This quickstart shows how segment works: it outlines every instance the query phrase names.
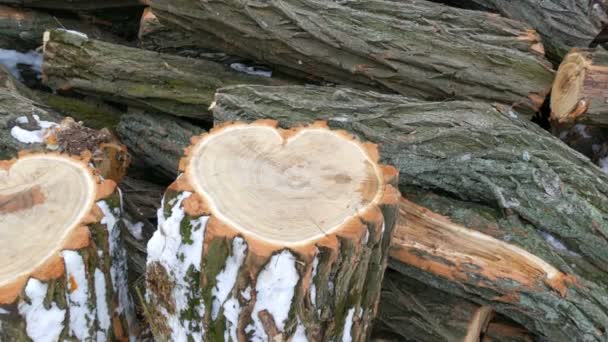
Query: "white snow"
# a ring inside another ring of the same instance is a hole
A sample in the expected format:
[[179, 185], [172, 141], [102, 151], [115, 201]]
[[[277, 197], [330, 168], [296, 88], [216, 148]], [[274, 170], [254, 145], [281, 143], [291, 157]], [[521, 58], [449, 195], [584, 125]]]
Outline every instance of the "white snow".
[[471, 160], [471, 154], [467, 153], [467, 154], [462, 155], [460, 158], [461, 161], [467, 161]]
[[[192, 288], [187, 278], [188, 271], [191, 267], [200, 272], [201, 260], [203, 249], [203, 242], [205, 229], [208, 217], [202, 217], [191, 222], [191, 237], [192, 243], [188, 244], [183, 241], [180, 231], [180, 225], [186, 214], [181, 206], [182, 201], [190, 196], [191, 192], [183, 192], [169, 202], [172, 207], [170, 217], [164, 217], [164, 197], [161, 207], [158, 211], [158, 228], [148, 243], [147, 247], [148, 253], [147, 264], [158, 263], [164, 267], [175, 284], [171, 296], [175, 301], [175, 314], [169, 314], [164, 307], [158, 306], [159, 311], [166, 317], [167, 323], [172, 331], [172, 338], [176, 341], [186, 341], [190, 339], [201, 342], [204, 334], [200, 319], [187, 320], [180, 317], [182, 312], [188, 310], [190, 299], [201, 297], [200, 288]], [[203, 317], [205, 309], [204, 303], [200, 302], [194, 309], [199, 317]], [[149, 298], [154, 294], [149, 292], [145, 295]], [[191, 276], [199, 276], [195, 274]]]
[[239, 237], [235, 237], [232, 242], [232, 254], [226, 260], [224, 268], [216, 277], [216, 284], [212, 291], [213, 304], [212, 305], [212, 319], [216, 321], [220, 307], [226, 300], [228, 296], [232, 291], [236, 282], [239, 270], [245, 258], [245, 253], [247, 249], [247, 245], [243, 239]]
[[11, 74], [16, 78], [20, 80], [23, 79], [21, 75], [17, 66], [19, 64], [23, 64], [28, 65], [36, 72], [40, 73], [42, 70], [43, 55], [34, 51], [30, 51], [26, 53], [23, 53], [13, 50], [0, 49], [0, 64], [6, 67]]
[[308, 337], [307, 339], [305, 328], [302, 324], [298, 317], [298, 324], [295, 332], [292, 338], [291, 337], [291, 342], [308, 342]]
[[251, 288], [249, 285], [245, 290], [241, 292], [241, 297], [247, 301], [249, 301], [251, 298]]
[[530, 161], [530, 155], [528, 151], [524, 151], [522, 155], [522, 159], [527, 162], [528, 161]]
[[70, 320], [69, 329], [70, 335], [75, 337], [79, 340], [86, 340], [90, 339], [91, 330], [94, 326], [95, 322], [95, 316], [88, 304], [89, 296], [87, 279], [85, 269], [84, 261], [78, 252], [67, 250], [62, 252], [66, 270], [66, 278], [69, 279], [68, 283], [70, 287], [67, 294], [67, 300], [70, 314], [69, 315]]
[[313, 266], [310, 284], [310, 298], [313, 305], [314, 306], [316, 306], [316, 286], [314, 280], [316, 276], [317, 272], [318, 262], [319, 264], [318, 253], [313, 261]]
[[[33, 115], [33, 117], [36, 121], [40, 128], [39, 130], [30, 131], [22, 128], [16, 125], [11, 130], [11, 136], [15, 139], [23, 143], [29, 144], [34, 143], [43, 143], [44, 139], [50, 128], [58, 125], [57, 123], [46, 121], [40, 120], [40, 117], [37, 115]], [[21, 116], [16, 119], [17, 124], [25, 124], [29, 122], [26, 116]]]
[[599, 160], [598, 163], [601, 169], [606, 173], [608, 173], [608, 157], [604, 157]]
[[30, 278], [25, 288], [25, 294], [30, 300], [30, 304], [22, 300], [18, 306], [19, 313], [25, 318], [26, 324], [26, 332], [29, 338], [34, 342], [54, 342], [58, 340], [64, 327], [63, 322], [65, 318], [65, 311], [58, 308], [56, 303], [52, 302], [49, 309], [45, 309], [44, 302], [47, 293], [48, 285], [43, 283], [36, 279]]
[[283, 250], [282, 252], [273, 256], [258, 276], [256, 287], [256, 301], [251, 316], [253, 323], [253, 333], [252, 340], [257, 341], [267, 341], [268, 339], [262, 323], [259, 317], [261, 311], [266, 310], [273, 317], [278, 330], [283, 331], [285, 323], [292, 305], [292, 300], [294, 295], [294, 291], [299, 279], [299, 275], [296, 268], [296, 258], [287, 250]]
[[342, 342], [350, 342], [352, 341], [351, 332], [353, 321], [353, 317], [355, 310], [355, 308], [351, 308], [348, 312], [347, 316], [345, 320], [345, 323], [343, 331]]
[[579, 254], [573, 251], [569, 250], [565, 244], [560, 240], [553, 235], [547, 232], [543, 231], [539, 231], [540, 234], [550, 246], [559, 251], [563, 252], [572, 256], [579, 256]]
[[73, 34], [74, 34], [82, 38], [87, 39], [88, 39], [88, 36], [84, 33], [77, 31], [64, 29], [63, 31]]
[[582, 124], [576, 124], [574, 127], [574, 128], [578, 134], [580, 134], [583, 138], [587, 139], [592, 137], [587, 131], [587, 126]]
[[260, 69], [252, 66], [248, 66], [244, 64], [240, 63], [233, 63], [229, 65], [233, 70], [247, 74], [259, 76], [266, 77], [270, 78], [272, 75], [272, 71]]
[[142, 231], [144, 225], [143, 222], [138, 222], [134, 223], [129, 220], [125, 218], [122, 218], [122, 220], [129, 232], [134, 238], [138, 240], [143, 240]]
[[238, 322], [238, 318], [241, 310], [239, 302], [236, 298], [232, 297], [223, 304], [224, 311], [223, 313], [226, 320], [227, 329], [224, 333], [224, 341], [238, 341], [237, 332]]
[[100, 269], [96, 268], [94, 274], [95, 289], [96, 299], [96, 305], [98, 325], [101, 330], [97, 334], [97, 341], [105, 341], [106, 339], [108, 330], [110, 326], [110, 318], [109, 311], [107, 303], [107, 293], [106, 288], [105, 277]]
[[[120, 238], [121, 233], [119, 227], [117, 227], [118, 219], [120, 215], [120, 208], [111, 209], [106, 201], [98, 201], [97, 204], [104, 216], [100, 222], [106, 226], [108, 232], [109, 248], [109, 252], [112, 257], [112, 261], [110, 271], [111, 278], [114, 291], [118, 296], [118, 305], [115, 309], [117, 313], [124, 315], [129, 326], [136, 326], [134, 307], [128, 289], [128, 275], [126, 251]], [[130, 336], [130, 340], [134, 340], [136, 336]], [[122, 200], [120, 206], [122, 208]]]
[[511, 118], [513, 118], [517, 119], [518, 117], [517, 113], [515, 111], [511, 110], [510, 109], [508, 113]]

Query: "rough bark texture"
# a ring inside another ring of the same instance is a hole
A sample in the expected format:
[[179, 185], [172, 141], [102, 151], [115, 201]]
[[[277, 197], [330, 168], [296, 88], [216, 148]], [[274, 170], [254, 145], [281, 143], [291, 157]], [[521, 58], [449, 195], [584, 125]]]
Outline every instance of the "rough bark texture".
[[379, 335], [389, 333], [396, 335], [403, 341], [418, 341], [422, 342], [431, 341], [441, 341], [450, 342], [454, 341], [477, 342], [485, 331], [493, 314], [493, 310], [488, 307], [483, 307], [465, 299], [449, 294], [391, 270], [388, 270], [384, 278], [379, 313], [374, 328], [374, 333]]
[[202, 133], [203, 129], [181, 119], [160, 114], [153, 114], [145, 112], [124, 114], [117, 128], [117, 133], [121, 140], [128, 148], [134, 159], [134, 165], [146, 168], [162, 178], [176, 178], [178, 171], [178, 165], [184, 149], [190, 144], [190, 138]]
[[64, 28], [85, 33], [92, 38], [98, 39], [115, 43], [123, 43], [123, 40], [111, 34], [106, 33], [93, 25], [71, 18], [56, 16], [40, 11], [16, 8], [0, 5], [0, 48], [9, 49], [13, 49], [21, 51], [33, 50], [42, 45], [43, 41], [43, 34], [46, 30], [58, 28]]
[[559, 67], [553, 87], [551, 101], [551, 118], [560, 123], [572, 123], [577, 122], [595, 126], [608, 127], [608, 53], [602, 49], [573, 49], [564, 59]]
[[84, 246], [74, 241], [66, 241], [65, 245], [72, 245], [61, 252], [60, 273], [47, 279], [39, 280], [33, 277], [29, 279], [20, 295], [13, 302], [0, 304], [0, 340], [5, 341], [77, 340], [82, 341], [125, 341], [135, 337], [138, 328], [134, 318], [133, 308], [126, 281], [127, 277], [126, 259], [120, 226], [121, 206], [119, 194], [115, 191], [98, 200], [93, 211], [99, 213], [96, 221], [83, 226], [86, 238]]
[[297, 340], [326, 341], [333, 340], [364, 341], [368, 338], [379, 298], [390, 236], [397, 217], [398, 194], [390, 184], [396, 184], [394, 169], [390, 173], [385, 173], [386, 189], [382, 199], [371, 207], [361, 211], [351, 223], [319, 238], [289, 246], [256, 237], [247, 232], [238, 231], [207, 211], [208, 206], [201, 195], [192, 192], [188, 173], [182, 174], [169, 188], [165, 194], [159, 214], [159, 228], [148, 244], [147, 281], [147, 309], [153, 331], [157, 340], [177, 340], [194, 339], [236, 341]]
[[573, 47], [588, 47], [596, 43], [606, 43], [606, 32], [603, 32], [608, 22], [608, 16], [606, 12], [606, 6], [604, 1], [590, 0], [554, 0], [550, 1], [534, 0], [513, 1], [509, 0], [484, 0], [462, 1], [455, 0], [450, 3], [462, 7], [479, 6], [497, 12], [506, 17], [527, 23], [541, 34], [548, 55], [558, 61]]
[[227, 67], [210, 61], [190, 59], [172, 55], [168, 55], [126, 47], [89, 39], [85, 36], [62, 30], [49, 31], [45, 46], [43, 72], [43, 80], [54, 89], [72, 90], [87, 95], [94, 95], [104, 99], [150, 110], [180, 116], [186, 116], [201, 119], [210, 119], [207, 108], [211, 104], [215, 90], [219, 87], [234, 84], [276, 84], [280, 82], [267, 78], [239, 73]]
[[121, 7], [140, 6], [145, 4], [148, 0], [107, 0], [101, 1], [79, 0], [0, 0], [0, 4], [23, 7], [41, 8], [50, 9], [79, 10], [90, 10], [108, 8]]
[[535, 111], [540, 107], [552, 81], [551, 65], [542, 57], [542, 47], [533, 31], [520, 23], [480, 12], [456, 9], [424, 1], [361, 1], [331, 2], [315, 0], [298, 0], [260, 3], [253, 1], [217, 0], [201, 2], [194, 0], [155, 0], [150, 4], [161, 22], [180, 27], [199, 37], [202, 45], [209, 34], [223, 41], [219, 48], [229, 53], [246, 57], [278, 67], [283, 71], [310, 75], [341, 84], [390, 90], [403, 94], [431, 100], [460, 99], [473, 99], [515, 105], [528, 111]]
[[[491, 306], [536, 334], [557, 341], [587, 340], [598, 341], [605, 339], [608, 323], [608, 277], [606, 244], [608, 233], [608, 176], [584, 157], [534, 125], [517, 119], [514, 112], [503, 113], [489, 105], [467, 102], [416, 102], [400, 97], [343, 89], [325, 88], [240, 86], [222, 89], [217, 94], [213, 111], [216, 122], [272, 118], [287, 126], [318, 119], [326, 119], [331, 127], [345, 129], [369, 141], [381, 143], [382, 161], [399, 167], [401, 193], [412, 202], [431, 210], [417, 218], [411, 214], [406, 215], [406, 228], [416, 232], [435, 229], [439, 241], [425, 241], [432, 244], [442, 242], [448, 231], [464, 235], [454, 241], [464, 241], [466, 249], [451, 252], [448, 244], [447, 253], [424, 244], [426, 235], [417, 236], [420, 246], [398, 245], [391, 266], [422, 282], [469, 299], [479, 304]], [[477, 242], [481, 246], [500, 246], [506, 250], [503, 263], [479, 257], [486, 254], [494, 255], [496, 250], [475, 250], [465, 243], [479, 239], [493, 243]], [[448, 221], [435, 222], [433, 212], [446, 217]], [[501, 271], [502, 264], [512, 271], [521, 266], [522, 272]], [[481, 260], [473, 265], [460, 259], [459, 254], [466, 260]], [[408, 230], [403, 235], [407, 244]]]

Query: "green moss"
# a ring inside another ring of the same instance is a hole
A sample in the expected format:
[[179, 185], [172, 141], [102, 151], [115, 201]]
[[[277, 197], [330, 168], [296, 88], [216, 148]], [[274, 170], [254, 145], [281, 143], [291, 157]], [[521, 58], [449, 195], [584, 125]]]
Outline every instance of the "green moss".
[[89, 101], [55, 95], [38, 93], [39, 97], [41, 97], [46, 104], [64, 115], [73, 117], [76, 121], [83, 121], [86, 126], [97, 129], [106, 128], [113, 129], [119, 123], [122, 113], [110, 106], [98, 101]]
[[[205, 254], [204, 266], [206, 280], [205, 285], [202, 289], [202, 296], [204, 303], [212, 304], [212, 290], [215, 286], [216, 282], [216, 277], [224, 267], [227, 258], [230, 252], [230, 247], [225, 239], [213, 239], [209, 245], [208, 249]], [[205, 311], [208, 317], [211, 313], [211, 305], [206, 305]]]

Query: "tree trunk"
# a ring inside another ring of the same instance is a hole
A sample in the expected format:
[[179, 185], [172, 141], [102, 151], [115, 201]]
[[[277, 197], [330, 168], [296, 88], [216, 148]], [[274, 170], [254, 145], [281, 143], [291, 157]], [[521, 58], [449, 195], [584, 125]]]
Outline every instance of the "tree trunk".
[[470, 1], [453, 1], [458, 7], [469, 7], [474, 4], [497, 12], [506, 17], [527, 23], [541, 34], [548, 56], [557, 61], [561, 60], [564, 55], [573, 47], [587, 48], [592, 45], [606, 43], [608, 38], [604, 30], [608, 21], [608, 15], [603, 1], [589, 0], [579, 0], [575, 1], [565, 0], [554, 0], [550, 1], [534, 0], [513, 1], [509, 0], [474, 0]]
[[391, 270], [387, 270], [383, 284], [379, 312], [374, 328], [374, 334], [391, 333], [399, 336], [398, 340], [428, 342], [426, 341], [447, 342], [457, 341], [468, 342], [479, 342], [481, 334], [484, 333], [493, 315], [493, 311], [490, 307], [480, 306], [474, 303], [431, 287], [425, 284]]
[[58, 28], [65, 28], [85, 33], [92, 38], [106, 41], [114, 43], [125, 43], [123, 40], [111, 34], [108, 34], [93, 25], [75, 19], [52, 15], [44, 12], [33, 10], [17, 8], [0, 5], [0, 48], [7, 49], [13, 49], [21, 51], [26, 51], [35, 49], [42, 45], [43, 41], [43, 35], [46, 30]]
[[22, 154], [18, 160], [0, 161], [0, 225], [4, 230], [0, 284], [0, 339], [4, 341], [54, 341], [74, 338], [81, 341], [124, 341], [134, 337], [137, 327], [134, 321], [132, 303], [128, 293], [126, 259], [119, 223], [121, 205], [115, 182], [108, 180], [102, 180], [89, 168], [87, 159], [77, 159], [55, 154]]
[[497, 315], [488, 325], [481, 342], [532, 342], [538, 340], [527, 330], [511, 320], [501, 315]]
[[175, 179], [178, 173], [178, 164], [184, 149], [189, 145], [191, 137], [201, 134], [204, 130], [182, 119], [160, 114], [155, 114], [144, 112], [132, 112], [122, 116], [116, 131], [121, 140], [128, 148], [134, 159], [134, 165], [140, 167], [148, 169], [150, 173], [161, 178]]
[[358, 1], [330, 2], [318, 0], [293, 0], [260, 4], [254, 1], [216, 0], [203, 2], [192, 0], [152, 0], [151, 6], [161, 22], [185, 29], [203, 44], [209, 35], [223, 41], [219, 48], [228, 53], [250, 58], [273, 66], [282, 67], [281, 71], [309, 74], [331, 82], [358, 87], [388, 90], [429, 100], [470, 99], [514, 105], [523, 111], [534, 112], [540, 108], [551, 85], [553, 74], [550, 64], [544, 59], [542, 45], [533, 30], [518, 22], [479, 12], [456, 9], [424, 1]]
[[389, 240], [396, 218], [399, 195], [395, 188], [397, 173], [393, 168], [377, 164], [377, 146], [358, 142], [347, 133], [330, 131], [321, 124], [290, 130], [276, 130], [274, 122], [263, 121], [250, 125], [237, 124], [225, 126], [197, 139], [180, 163], [182, 176], [166, 191], [159, 217], [159, 228], [148, 244], [147, 305], [152, 327], [158, 340], [200, 340], [229, 340], [278, 341], [307, 339], [313, 341], [343, 340], [365, 341], [369, 335], [380, 294], [380, 286], [386, 264]]
[[575, 49], [566, 56], [559, 67], [553, 86], [551, 100], [551, 118], [561, 124], [577, 122], [595, 126], [608, 127], [608, 52], [599, 49], [595, 50], [589, 50]]
[[63, 30], [53, 30], [45, 34], [43, 74], [43, 81], [53, 89], [72, 90], [85, 95], [94, 95], [107, 100], [162, 113], [211, 120], [207, 108], [211, 104], [215, 90], [224, 85], [253, 83], [264, 84], [277, 84], [281, 82], [268, 78], [238, 73], [225, 66], [209, 61], [192, 59], [126, 47], [89, 39], [84, 35]]
[[[608, 250], [602, 247], [608, 243], [608, 176], [587, 159], [535, 125], [512, 117], [514, 112], [503, 113], [490, 105], [468, 102], [417, 102], [400, 97], [338, 88], [238, 86], [219, 90], [212, 111], [217, 122], [236, 120], [278, 119], [281, 125], [290, 126], [326, 118], [331, 128], [341, 128], [380, 145], [382, 162], [397, 166], [400, 171], [400, 190], [407, 200], [404, 225], [403, 243], [394, 241], [391, 266], [424, 283], [471, 300], [479, 304], [491, 306], [536, 334], [554, 341], [603, 340], [602, 331], [608, 331]], [[455, 241], [453, 246], [441, 241]], [[436, 234], [427, 234], [431, 228]]]
[[147, 3], [147, 0], [107, 0], [101, 1], [79, 0], [0, 0], [0, 4], [22, 7], [68, 10], [91, 10], [109, 8], [122, 7], [141, 6]]
[[130, 156], [126, 149], [107, 129], [95, 130], [75, 122], [70, 118], [66, 118], [59, 122], [61, 116], [51, 111], [28, 98], [24, 97], [21, 92], [35, 99], [35, 95], [26, 89], [5, 70], [0, 68], [0, 156], [7, 159], [16, 156], [18, 151], [25, 149], [36, 151], [51, 150], [77, 156], [90, 152], [91, 161], [100, 172], [103, 177], [119, 182], [125, 175], [130, 163]]

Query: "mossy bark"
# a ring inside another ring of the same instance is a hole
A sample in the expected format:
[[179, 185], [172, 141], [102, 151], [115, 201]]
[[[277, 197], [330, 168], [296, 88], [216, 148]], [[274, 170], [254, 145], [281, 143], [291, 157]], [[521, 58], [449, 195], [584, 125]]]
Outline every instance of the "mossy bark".
[[299, 75], [310, 75], [328, 81], [356, 87], [381, 89], [430, 100], [471, 99], [514, 105], [533, 113], [541, 106], [552, 81], [551, 65], [542, 57], [542, 46], [533, 31], [523, 24], [486, 13], [457, 9], [425, 1], [403, 2], [381, 0], [332, 2], [313, 0], [299, 0], [259, 3], [255, 1], [218, 0], [201, 2], [193, 0], [152, 0], [151, 6], [161, 22], [188, 32], [203, 44], [209, 35], [223, 42], [217, 46], [224, 52], [249, 58], [272, 66], [283, 72]]
[[145, 168], [156, 176], [167, 179], [174, 179], [178, 172], [178, 164], [184, 150], [190, 143], [190, 137], [201, 134], [204, 130], [182, 119], [160, 114], [156, 114], [145, 112], [133, 112], [122, 116], [117, 128], [117, 133], [123, 142], [128, 148], [134, 159], [134, 165]]
[[[608, 176], [590, 161], [535, 125], [518, 119], [516, 113], [484, 104], [469, 102], [419, 102], [400, 97], [347, 89], [315, 87], [280, 87], [240, 86], [218, 90], [213, 110], [215, 121], [273, 119], [287, 127], [324, 118], [331, 127], [345, 129], [368, 141], [380, 143], [381, 160], [400, 169], [400, 191], [409, 200], [449, 219], [452, 223], [529, 252], [557, 269], [561, 275], [573, 276], [576, 281], [566, 282], [561, 290], [542, 284], [527, 288], [509, 272], [502, 278], [488, 278], [482, 274], [489, 269], [459, 268], [444, 257], [439, 258], [429, 252], [411, 250], [428, 263], [437, 261], [461, 276], [454, 278], [441, 274], [437, 268], [416, 267], [393, 259], [390, 265], [411, 277], [430, 285], [461, 296], [479, 304], [491, 306], [539, 336], [556, 341], [588, 340], [602, 341], [608, 328], [608, 250], [604, 247], [608, 242]], [[470, 255], [472, 261], [480, 256]]]
[[367, 240], [353, 241], [338, 234], [339, 249], [318, 245], [314, 257], [285, 248], [269, 255], [260, 252], [253, 242], [239, 235], [226, 236], [224, 227], [209, 223], [215, 218], [207, 216], [191, 216], [185, 213], [184, 202], [193, 194], [176, 190], [172, 185], [165, 194], [158, 230], [148, 246], [147, 291], [147, 307], [155, 337], [159, 340], [202, 339], [208, 341], [289, 340], [295, 337], [316, 341], [342, 340], [365, 341], [370, 333], [377, 306], [391, 232], [396, 220], [397, 208], [390, 205], [380, 206], [384, 222], [363, 222], [369, 234]]
[[212, 101], [215, 90], [220, 87], [235, 84], [281, 84], [273, 79], [239, 73], [226, 66], [209, 61], [192, 59], [106, 43], [64, 30], [49, 31], [44, 50], [43, 79], [47, 85], [54, 89], [72, 90], [85, 95], [93, 95], [107, 100], [162, 113], [210, 120], [208, 108]]
[[[137, 326], [133, 320], [133, 311], [126, 286], [120, 279], [126, 279], [127, 271], [121, 258], [124, 254], [121, 229], [117, 220], [120, 216], [120, 195], [115, 193], [97, 203], [111, 212], [103, 212], [105, 221], [88, 225], [90, 241], [87, 247], [67, 252], [71, 253], [70, 261], [77, 264], [65, 264], [65, 273], [60, 277], [42, 282], [30, 277], [28, 283], [37, 282], [46, 287], [44, 297], [30, 298], [27, 294], [27, 286], [13, 303], [0, 306], [0, 341], [26, 341], [37, 340], [32, 336], [38, 336], [42, 333], [45, 338], [51, 338], [51, 330], [46, 331], [40, 330], [44, 326], [47, 330], [51, 325], [52, 315], [46, 316], [44, 310], [59, 310], [63, 321], [59, 325], [57, 340], [106, 341], [127, 340], [136, 333]], [[85, 283], [79, 283], [82, 274], [78, 274], [78, 262], [83, 265]], [[77, 291], [84, 296], [84, 300], [76, 300], [69, 295]], [[26, 314], [29, 306], [38, 307], [38, 312], [30, 315]], [[105, 291], [105, 297], [101, 295], [98, 291]], [[68, 258], [63, 254], [64, 259]]]

